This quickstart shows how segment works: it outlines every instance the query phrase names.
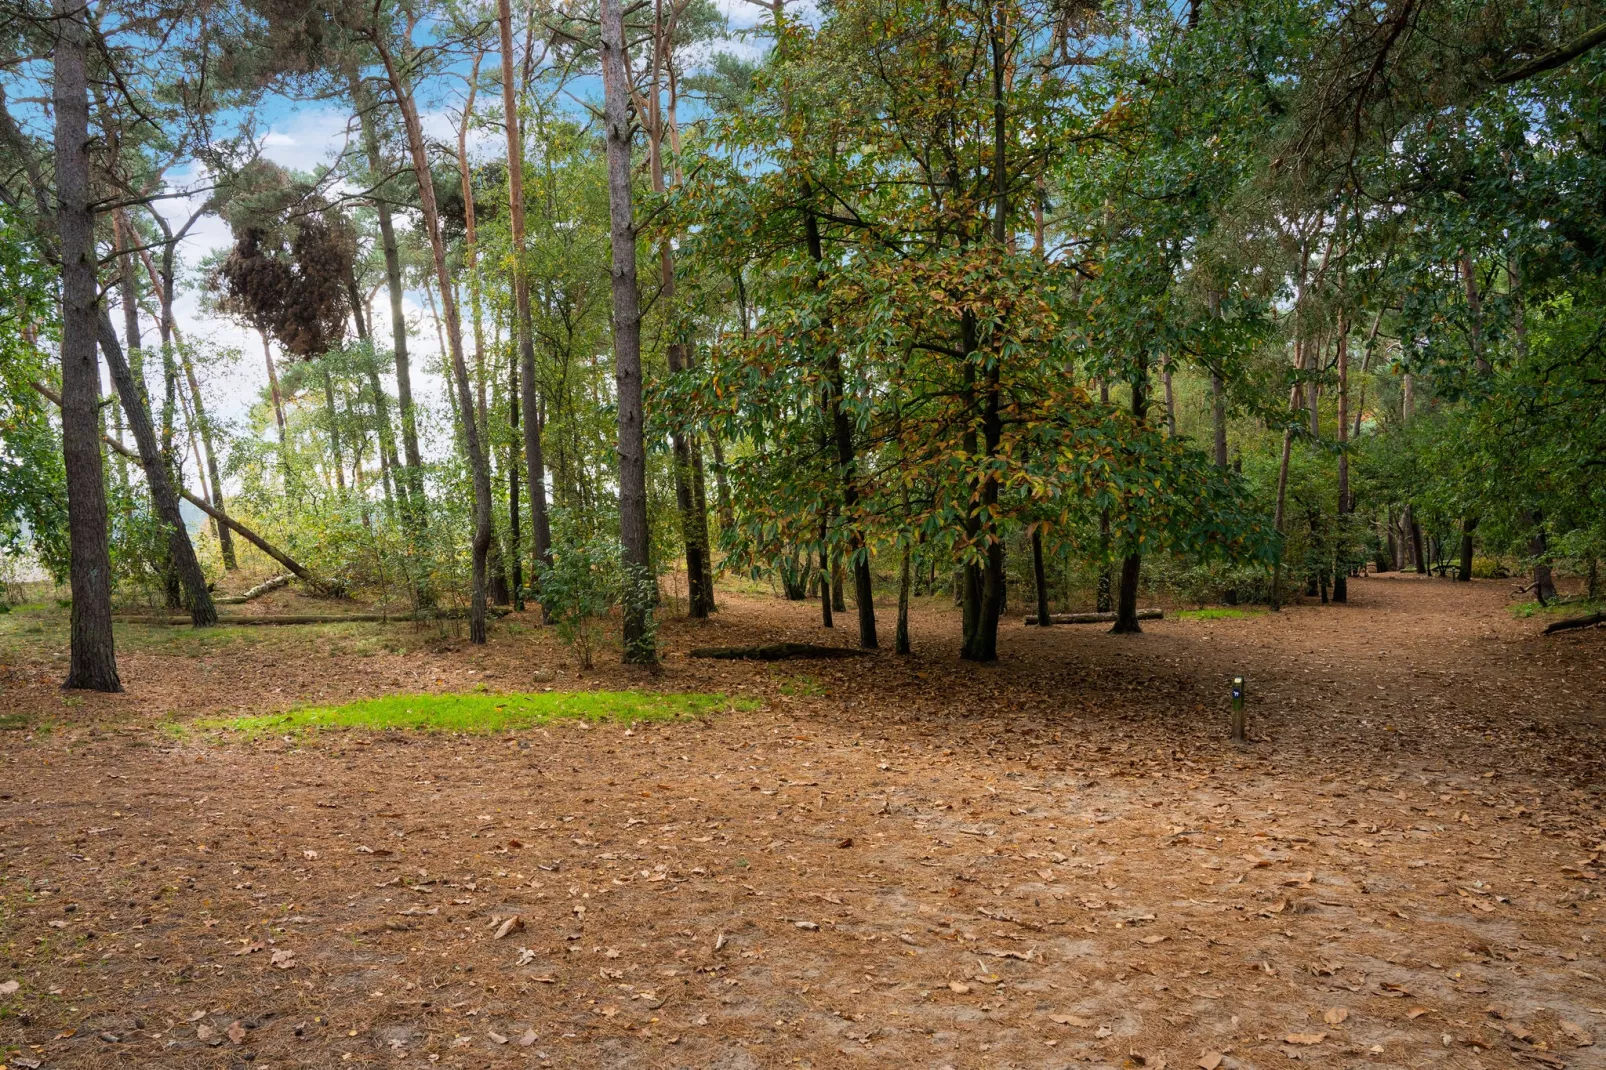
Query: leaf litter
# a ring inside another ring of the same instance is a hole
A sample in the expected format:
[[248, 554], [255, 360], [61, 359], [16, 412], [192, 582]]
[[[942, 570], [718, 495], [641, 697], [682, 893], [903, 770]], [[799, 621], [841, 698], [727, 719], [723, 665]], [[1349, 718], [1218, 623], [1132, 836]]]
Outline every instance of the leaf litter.
[[[1201, 1070], [1262, 1063], [1276, 1052], [1363, 1053], [1402, 1063], [1443, 1051], [1583, 1067], [1601, 1028], [1601, 770], [1602, 671], [1603, 643], [1593, 632], [1545, 642], [1503, 612], [1499, 585], [1373, 578], [1351, 584], [1352, 604], [1244, 618], [1147, 624], [1142, 648], [1074, 627], [1006, 632], [1001, 665], [981, 670], [956, 662], [953, 615], [917, 608], [913, 659], [880, 656], [805, 668], [690, 661], [679, 652], [712, 640], [836, 642], [801, 607], [729, 596], [715, 621], [667, 624], [665, 670], [651, 681], [602, 665], [581, 686], [723, 692], [759, 699], [759, 709], [678, 723], [550, 725], [497, 737], [327, 733], [316, 740], [213, 743], [157, 731], [163, 717], [246, 714], [396, 691], [528, 690], [532, 670], [575, 684], [564, 653], [540, 630], [495, 638], [485, 651], [353, 657], [313, 650], [268, 663], [134, 652], [124, 656], [127, 696], [88, 696], [49, 737], [0, 737], [14, 799], [0, 800], [0, 934], [18, 955], [0, 996], [0, 1044], [44, 1065], [185, 1064], [215, 1044], [249, 1050], [258, 1065], [393, 1065], [397, 1055], [437, 1066], [596, 1066], [596, 1045], [651, 1065], [724, 1065], [742, 1048], [751, 1065], [845, 1065], [844, 1051], [879, 1066], [1060, 1065], [1083, 1058], [1152, 1069], [1191, 1049]], [[1225, 742], [1224, 680], [1240, 672], [1253, 680], [1250, 747]], [[0, 710], [60, 708], [51, 682], [0, 693]]]

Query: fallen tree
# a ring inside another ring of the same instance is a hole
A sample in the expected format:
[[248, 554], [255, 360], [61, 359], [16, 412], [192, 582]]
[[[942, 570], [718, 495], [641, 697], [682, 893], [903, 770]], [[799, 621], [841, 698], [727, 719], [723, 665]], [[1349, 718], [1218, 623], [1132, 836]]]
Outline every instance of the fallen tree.
[[[468, 610], [457, 609], [414, 614], [351, 613], [343, 614], [262, 615], [254, 616], [220, 615], [216, 624], [222, 626], [260, 626], [374, 622], [407, 622], [452, 619], [468, 619]], [[113, 614], [113, 620], [120, 623], [182, 626], [190, 623], [190, 618], [183, 616], [141, 614]], [[512, 611], [501, 607], [488, 607], [487, 614], [498, 617]]]
[[293, 574], [288, 573], [273, 577], [239, 595], [221, 597], [214, 600], [218, 605], [247, 603], [263, 595], [284, 587], [294, 578]]
[[[321, 580], [303, 566], [244, 525], [226, 515], [201, 498], [180, 487], [179, 492], [182, 498], [243, 537], [288, 569], [310, 587], [324, 594], [339, 594], [338, 586]], [[136, 463], [142, 463], [139, 456], [108, 436], [102, 434], [101, 439], [111, 449]], [[60, 407], [61, 397], [41, 383], [33, 382], [32, 386], [39, 393]]]
[[[1051, 614], [1049, 618], [1050, 624], [1089, 624], [1114, 622], [1118, 616], [1113, 612], [1089, 612], [1085, 613]], [[1136, 616], [1139, 620], [1163, 619], [1163, 611], [1159, 609], [1143, 609], [1137, 611]], [[1030, 626], [1039, 623], [1036, 614], [1024, 617], [1024, 623]]]
[[734, 660], [748, 660], [769, 661], [816, 658], [825, 659], [858, 657], [865, 656], [870, 652], [863, 649], [792, 642], [748, 646], [695, 648], [689, 652], [689, 657]]
[[1544, 634], [1548, 635], [1563, 631], [1589, 627], [1600, 624], [1606, 623], [1606, 611], [1599, 611], [1583, 616], [1568, 618], [1553, 622], [1545, 627]]

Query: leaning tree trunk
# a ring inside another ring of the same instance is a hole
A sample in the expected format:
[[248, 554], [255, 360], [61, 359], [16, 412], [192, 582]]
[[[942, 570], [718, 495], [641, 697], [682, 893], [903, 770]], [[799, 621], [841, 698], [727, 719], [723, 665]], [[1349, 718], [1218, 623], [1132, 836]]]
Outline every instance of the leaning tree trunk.
[[649, 640], [648, 616], [654, 601], [643, 588], [654, 582], [649, 560], [646, 500], [646, 465], [642, 405], [642, 371], [640, 351], [641, 312], [636, 267], [636, 229], [634, 224], [631, 166], [631, 140], [623, 17], [620, 0], [601, 0], [601, 62], [604, 86], [604, 115], [612, 261], [612, 302], [618, 432], [620, 533], [623, 564], [631, 573], [623, 616], [625, 661], [636, 664], [656, 664], [656, 650]]
[[63, 452], [66, 474], [72, 598], [70, 660], [64, 687], [111, 692], [122, 691], [116, 664], [112, 626], [108, 527], [99, 436], [99, 375], [95, 349], [99, 315], [90, 178], [85, 30], [78, 18], [79, 8], [67, 0], [55, 0], [54, 96], [56, 177], [62, 285], [61, 363]]
[[200, 627], [217, 623], [217, 613], [179, 508], [178, 499], [142, 394], [134, 381], [109, 314], [102, 310], [98, 318], [99, 341], [132, 431], [159, 521], [167, 528], [167, 549], [184, 594], [193, 624]]
[[463, 418], [461, 424], [473, 482], [475, 526], [472, 548], [472, 581], [470, 619], [470, 641], [477, 644], [486, 643], [486, 583], [487, 557], [492, 534], [489, 468], [480, 435], [473, 389], [464, 360], [460, 318], [451, 279], [429, 165], [428, 150], [413, 95], [382, 34], [376, 34], [374, 40], [401, 110], [418, 185], [423, 221], [430, 247], [441, 298], [450, 359]]

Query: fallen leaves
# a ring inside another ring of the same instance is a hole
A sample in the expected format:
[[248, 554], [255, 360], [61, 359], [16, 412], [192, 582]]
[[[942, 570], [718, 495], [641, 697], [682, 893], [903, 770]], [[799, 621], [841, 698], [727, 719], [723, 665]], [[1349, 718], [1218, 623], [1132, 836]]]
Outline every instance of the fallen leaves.
[[1201, 1056], [1196, 1065], [1202, 1070], [1216, 1070], [1221, 1066], [1224, 1057], [1221, 1053], [1213, 1051], [1207, 1051]]
[[1068, 1014], [1055, 1014], [1050, 1016], [1051, 1020], [1057, 1024], [1073, 1026], [1080, 1028], [1091, 1028], [1095, 1023], [1093, 1019], [1078, 1015]]
[[1336, 1026], [1342, 1024], [1349, 1017], [1349, 1012], [1346, 1008], [1334, 1007], [1326, 1010], [1323, 1015], [1323, 1019], [1326, 1024]]
[[13, 980], [8, 980], [0, 983], [0, 996], [9, 996], [20, 990], [20, 982]]
[[1289, 1033], [1283, 1038], [1287, 1043], [1295, 1045], [1310, 1046], [1321, 1044], [1327, 1037], [1326, 1031], [1317, 1033]]
[[968, 994], [971, 990], [971, 986], [961, 981], [949, 981], [948, 988], [952, 991], [959, 994]]
[[289, 949], [278, 949], [273, 952], [270, 959], [272, 966], [279, 969], [287, 970], [293, 968], [296, 964], [294, 951]]
[[522, 915], [514, 914], [501, 922], [493, 936], [493, 940], [500, 940], [515, 932], [524, 931], [525, 923]]

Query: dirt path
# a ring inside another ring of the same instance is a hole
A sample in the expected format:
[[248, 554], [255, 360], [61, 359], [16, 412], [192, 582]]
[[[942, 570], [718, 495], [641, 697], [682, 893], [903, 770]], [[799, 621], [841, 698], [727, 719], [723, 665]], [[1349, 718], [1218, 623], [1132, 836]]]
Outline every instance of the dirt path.
[[[156, 718], [403, 690], [577, 686], [549, 636], [506, 630], [488, 650], [349, 651], [296, 636], [182, 656], [148, 650], [122, 659], [130, 694], [62, 708], [50, 651], [12, 659], [0, 711], [50, 710], [70, 725], [46, 736], [0, 732], [0, 978], [21, 988], [0, 998], [0, 1048], [13, 1066], [308, 1067], [1116, 1067], [1413, 1066], [1606, 1066], [1606, 929], [1600, 916], [1605, 633], [1540, 638], [1502, 610], [1506, 587], [1397, 577], [1354, 582], [1351, 604], [1224, 620], [1156, 622], [1140, 638], [1008, 624], [997, 667], [958, 664], [955, 617], [928, 607], [915, 620], [916, 658], [757, 666], [691, 661], [674, 652], [705, 643], [830, 639], [805, 606], [731, 597], [715, 622], [669, 627], [665, 671], [649, 679], [606, 668], [578, 682], [752, 694], [764, 708], [690, 724], [550, 728], [496, 738], [330, 735], [310, 744], [177, 742], [152, 728]], [[1250, 680], [1252, 746], [1225, 742], [1226, 679], [1237, 671]]]

